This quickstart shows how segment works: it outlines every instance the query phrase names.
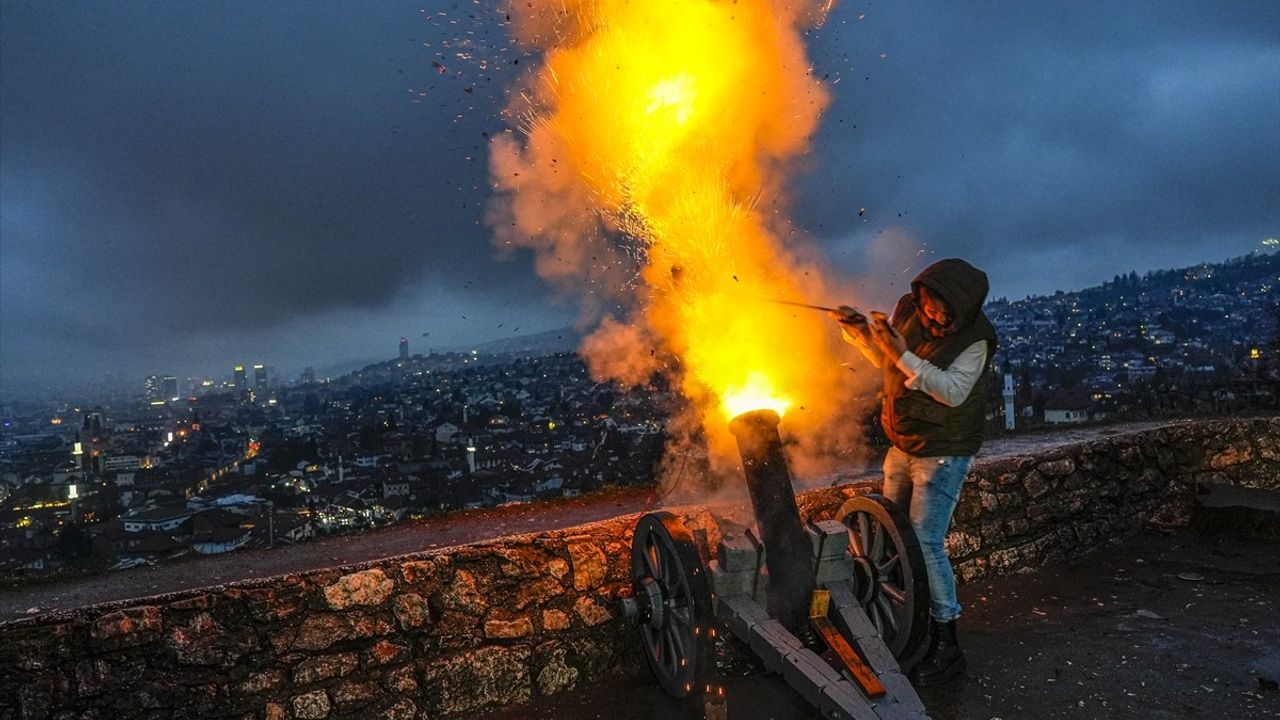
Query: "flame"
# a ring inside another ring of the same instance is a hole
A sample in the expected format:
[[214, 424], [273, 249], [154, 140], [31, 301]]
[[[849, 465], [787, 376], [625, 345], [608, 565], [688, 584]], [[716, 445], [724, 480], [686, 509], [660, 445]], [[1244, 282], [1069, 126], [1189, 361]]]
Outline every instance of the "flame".
[[[761, 408], [813, 410], [815, 418], [836, 402], [839, 361], [830, 323], [818, 313], [759, 302], [761, 298], [820, 299], [826, 284], [819, 269], [798, 259], [778, 238], [790, 231], [781, 215], [781, 190], [787, 164], [805, 149], [829, 96], [809, 71], [800, 31], [821, 19], [822, 6], [787, 0], [586, 0], [566, 5], [558, 1], [512, 4], [526, 42], [546, 51], [526, 108], [520, 111], [528, 138], [524, 148], [495, 147], [494, 174], [497, 190], [508, 191], [514, 230], [502, 236], [540, 249], [539, 268], [585, 253], [563, 237], [586, 232], [571, 208], [549, 221], [544, 207], [534, 220], [528, 175], [540, 176], [548, 205], [583, 196], [606, 234], [620, 232], [638, 243], [641, 251], [638, 322], [678, 359], [682, 390], [702, 408], [704, 425], [714, 430], [739, 413]], [[584, 191], [563, 190], [570, 182]], [[520, 239], [520, 232], [543, 240]]]

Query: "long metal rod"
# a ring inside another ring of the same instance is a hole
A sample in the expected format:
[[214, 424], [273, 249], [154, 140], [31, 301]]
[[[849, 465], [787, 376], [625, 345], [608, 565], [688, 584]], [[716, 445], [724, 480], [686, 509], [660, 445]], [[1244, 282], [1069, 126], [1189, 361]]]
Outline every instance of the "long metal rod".
[[796, 307], [830, 313], [851, 318], [861, 318], [865, 321], [865, 316], [861, 311], [856, 308], [850, 308], [853, 312], [850, 314], [839, 308], [823, 306], [776, 298], [758, 298], [759, 300], [773, 304]]

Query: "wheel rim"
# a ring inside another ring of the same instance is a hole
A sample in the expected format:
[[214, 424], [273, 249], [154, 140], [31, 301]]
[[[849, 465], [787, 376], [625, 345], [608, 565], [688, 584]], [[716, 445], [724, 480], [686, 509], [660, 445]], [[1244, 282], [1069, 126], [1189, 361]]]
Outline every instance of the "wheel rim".
[[852, 498], [841, 507], [839, 514], [850, 535], [850, 552], [855, 567], [854, 594], [887, 646], [899, 660], [911, 657], [919, 650], [928, 632], [929, 593], [923, 555], [914, 531], [904, 513], [890, 501], [876, 494]]
[[642, 606], [640, 632], [644, 653], [654, 674], [668, 693], [681, 699], [698, 689], [710, 656], [708, 625], [710, 597], [703, 568], [691, 535], [677, 517], [669, 513], [661, 512], [644, 515], [636, 527], [632, 545], [631, 570], [633, 593]]

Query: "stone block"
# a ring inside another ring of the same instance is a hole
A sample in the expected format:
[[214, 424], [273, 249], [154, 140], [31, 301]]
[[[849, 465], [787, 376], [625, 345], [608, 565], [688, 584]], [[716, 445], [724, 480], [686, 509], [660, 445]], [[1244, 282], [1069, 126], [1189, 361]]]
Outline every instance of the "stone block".
[[385, 639], [381, 639], [363, 653], [363, 663], [365, 667], [377, 667], [409, 660], [412, 654], [411, 648], [406, 645]]
[[346, 675], [358, 668], [358, 659], [355, 652], [318, 656], [306, 659], [295, 667], [292, 674], [294, 685], [304, 685]]
[[533, 633], [533, 625], [528, 617], [518, 617], [511, 620], [489, 620], [484, 623], [484, 633], [487, 638], [494, 639], [511, 639], [528, 636]]
[[750, 643], [751, 628], [756, 624], [770, 618], [767, 613], [760, 605], [750, 598], [744, 597], [718, 598], [716, 613], [717, 618], [733, 635], [743, 642]]
[[1034, 469], [1023, 478], [1023, 485], [1031, 499], [1036, 499], [1046, 494], [1053, 488], [1053, 484], [1046, 477]]
[[507, 647], [489, 646], [439, 658], [426, 667], [424, 674], [425, 693], [432, 701], [432, 709], [437, 714], [461, 713], [491, 706], [527, 702], [532, 696], [532, 682], [529, 665], [531, 655], [529, 649], [521, 646]]
[[728, 572], [723, 570], [718, 560], [712, 560], [709, 564], [709, 574], [712, 592], [720, 598], [732, 596], [751, 596], [754, 587], [756, 574], [754, 567], [749, 571]]
[[1040, 462], [1037, 466], [1037, 471], [1044, 476], [1053, 477], [1065, 476], [1070, 474], [1075, 471], [1075, 461], [1069, 457], [1059, 459], [1049, 460]]
[[613, 614], [609, 608], [590, 597], [582, 596], [577, 599], [574, 604], [574, 611], [583, 622], [589, 626], [599, 625], [613, 618]]
[[852, 561], [846, 554], [833, 557], [817, 558], [817, 567], [815, 573], [815, 583], [820, 584], [851, 579], [854, 574], [854, 566]]
[[342, 576], [334, 583], [324, 588], [324, 595], [329, 608], [337, 610], [342, 610], [355, 605], [375, 606], [384, 602], [390, 595], [394, 587], [394, 582], [385, 576], [381, 569], [375, 568]]
[[328, 696], [324, 690], [318, 690], [292, 697], [292, 702], [294, 717], [300, 720], [317, 720], [327, 717], [331, 708]]
[[842, 557], [846, 555], [849, 543], [849, 535], [848, 530], [841, 522], [833, 520], [826, 520], [810, 523], [807, 530], [811, 540], [814, 557], [819, 559], [823, 558]]
[[818, 709], [821, 717], [831, 720], [878, 720], [877, 716], [871, 707], [867, 698], [855, 685], [847, 681], [835, 682], [823, 688], [819, 701]]
[[430, 614], [428, 601], [416, 593], [404, 593], [395, 597], [392, 610], [395, 617], [402, 630], [410, 630], [422, 627], [430, 621]]
[[570, 625], [570, 621], [568, 615], [560, 610], [549, 609], [542, 612], [542, 627], [544, 630], [555, 631], [567, 629]]
[[886, 698], [891, 698], [912, 711], [922, 715], [927, 713], [926, 707], [919, 697], [915, 689], [904, 674], [899, 671], [890, 671], [879, 674], [879, 679], [886, 689]]
[[883, 699], [875, 704], [874, 711], [877, 717], [881, 720], [928, 720], [928, 716], [921, 712], [916, 712], [909, 707], [900, 703], [894, 702], [885, 702]]
[[770, 671], [782, 673], [786, 663], [785, 659], [787, 655], [801, 649], [801, 643], [776, 620], [770, 618], [756, 623], [750, 628], [748, 642], [753, 652]]
[[110, 613], [98, 617], [93, 623], [90, 629], [90, 636], [93, 640], [116, 648], [127, 647], [142, 644], [151, 640], [158, 636], [163, 624], [161, 608], [153, 606], [143, 606]]
[[867, 637], [858, 638], [854, 644], [856, 648], [877, 675], [893, 672], [901, 672], [900, 665], [878, 633]]
[[828, 614], [837, 628], [847, 639], [854, 640], [871, 637], [879, 637], [879, 633], [865, 613], [857, 603], [847, 583], [842, 582], [828, 584], [828, 589], [831, 593], [830, 608]]
[[604, 580], [608, 565], [608, 558], [598, 545], [590, 543], [569, 543], [568, 547], [573, 575], [573, 587], [577, 590], [587, 590], [598, 587]]
[[453, 581], [440, 594], [440, 600], [443, 608], [477, 616], [483, 615], [488, 606], [488, 600], [479, 590], [477, 586], [475, 576], [467, 570], [459, 569], [455, 574]]
[[834, 684], [844, 682], [838, 673], [813, 651], [806, 649], [796, 649], [784, 658], [782, 674], [788, 685], [804, 698], [814, 708], [819, 708], [824, 688]]
[[744, 535], [725, 535], [717, 547], [717, 555], [716, 559], [723, 570], [730, 573], [746, 571], [754, 573], [757, 569], [761, 560], [759, 550], [753, 541]]

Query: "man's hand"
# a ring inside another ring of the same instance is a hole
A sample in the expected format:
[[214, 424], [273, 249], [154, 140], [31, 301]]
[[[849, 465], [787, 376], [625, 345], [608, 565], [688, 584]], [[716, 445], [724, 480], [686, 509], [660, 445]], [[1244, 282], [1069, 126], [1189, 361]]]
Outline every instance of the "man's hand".
[[884, 355], [889, 360], [895, 362], [906, 352], [907, 348], [905, 340], [901, 334], [890, 325], [886, 317], [878, 312], [875, 316], [875, 322], [870, 325], [870, 333], [875, 345]]
[[829, 317], [836, 320], [841, 326], [843, 339], [852, 345], [856, 339], [868, 347], [874, 346], [867, 318], [854, 308], [842, 305], [836, 309], [828, 312]]

